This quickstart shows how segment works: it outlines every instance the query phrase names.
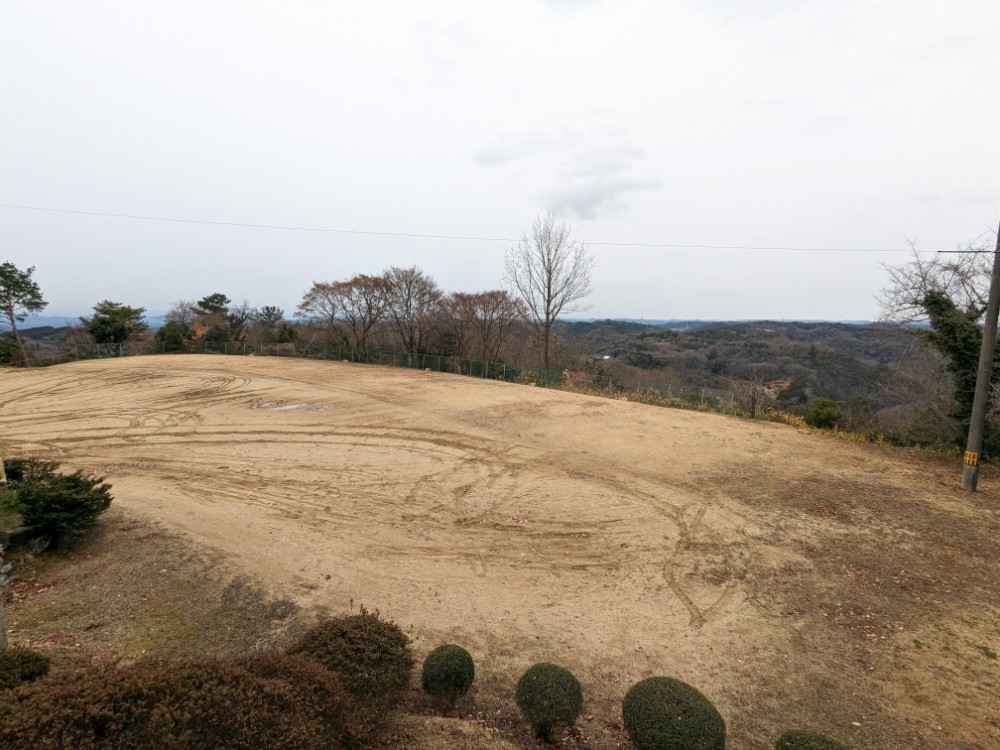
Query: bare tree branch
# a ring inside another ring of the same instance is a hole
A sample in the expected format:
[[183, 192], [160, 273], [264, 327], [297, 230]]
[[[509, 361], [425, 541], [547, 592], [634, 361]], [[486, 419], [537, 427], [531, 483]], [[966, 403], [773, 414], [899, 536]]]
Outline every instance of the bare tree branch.
[[412, 355], [425, 351], [433, 329], [435, 313], [442, 299], [442, 292], [434, 280], [415, 266], [403, 268], [393, 266], [386, 270], [383, 275], [387, 285], [387, 310], [389, 319], [405, 350]]
[[508, 249], [505, 259], [505, 280], [514, 293], [525, 303], [525, 317], [543, 338], [545, 368], [549, 367], [549, 354], [552, 326], [561, 313], [582, 309], [575, 304], [592, 292], [593, 259], [584, 244], [572, 241], [569, 225], [557, 221], [553, 213], [549, 213], [534, 220], [531, 238], [524, 234], [517, 245]]
[[985, 234], [958, 247], [959, 253], [944, 255], [938, 254], [930, 258], [921, 257], [915, 242], [909, 241], [913, 254], [913, 260], [906, 264], [895, 266], [883, 265], [889, 276], [889, 283], [881, 292], [879, 298], [882, 319], [898, 322], [913, 322], [928, 319], [924, 304], [930, 292], [940, 292], [952, 300], [960, 311], [978, 316], [984, 313], [987, 299], [992, 259], [989, 250], [993, 240], [990, 234]]

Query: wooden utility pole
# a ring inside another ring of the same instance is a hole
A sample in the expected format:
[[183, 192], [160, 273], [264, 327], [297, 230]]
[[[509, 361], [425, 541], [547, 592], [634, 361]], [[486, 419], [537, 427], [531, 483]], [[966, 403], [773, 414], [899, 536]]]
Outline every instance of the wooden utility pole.
[[998, 231], [997, 243], [995, 251], [986, 311], [976, 385], [962, 475], [962, 489], [976, 492], [979, 472], [979, 461], [984, 435], [986, 418], [990, 397], [992, 368], [997, 334], [998, 313], [1000, 313], [1000, 231]]

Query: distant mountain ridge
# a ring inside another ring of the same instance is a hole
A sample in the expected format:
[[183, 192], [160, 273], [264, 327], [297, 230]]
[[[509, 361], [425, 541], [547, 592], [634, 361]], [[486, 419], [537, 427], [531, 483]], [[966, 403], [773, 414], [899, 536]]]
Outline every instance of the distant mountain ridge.
[[609, 321], [642, 325], [679, 330], [723, 324], [746, 324], [753, 323], [836, 324], [862, 326], [877, 324], [877, 321], [865, 320], [845, 320], [785, 318], [709, 319], [655, 319], [620, 317], [603, 318], [599, 317], [590, 318], [566, 318], [562, 320], [567, 323], [592, 323], [602, 321]]
[[[49, 316], [28, 316], [23, 323], [19, 323], [18, 328], [26, 330], [31, 328], [44, 327], [60, 328], [80, 324], [80, 316]], [[146, 315], [145, 319], [150, 328], [154, 330], [164, 326], [165, 319], [163, 315]]]
[[[678, 318], [666, 319], [649, 319], [629, 317], [592, 317], [588, 318], [564, 318], [563, 323], [592, 323], [600, 321], [610, 321], [650, 326], [675, 330], [684, 330], [720, 324], [739, 324], [773, 322], [778, 323], [817, 324], [822, 323], [864, 326], [876, 324], [876, 321], [862, 320], [791, 319], [741, 319], [737, 320], [687, 319]], [[79, 324], [81, 315], [71, 316], [40, 315], [42, 316], [29, 316], [18, 327], [24, 329], [49, 326], [55, 328]], [[145, 319], [151, 329], [156, 330], [165, 324], [165, 315], [147, 315]]]

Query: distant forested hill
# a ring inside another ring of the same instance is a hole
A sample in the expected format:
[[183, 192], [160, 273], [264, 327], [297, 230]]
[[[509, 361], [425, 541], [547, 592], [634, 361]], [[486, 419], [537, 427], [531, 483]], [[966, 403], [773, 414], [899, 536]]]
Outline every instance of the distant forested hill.
[[872, 411], [898, 406], [904, 399], [901, 379], [916, 355], [914, 330], [886, 324], [851, 324], [820, 322], [740, 322], [712, 323], [681, 329], [611, 320], [559, 324], [557, 334], [567, 351], [577, 355], [587, 355], [601, 367], [618, 374], [651, 377], [656, 374], [692, 385], [723, 388], [735, 381], [752, 379], [766, 386], [773, 398], [787, 408], [803, 405], [817, 398], [830, 398], [845, 402], [861, 398]]

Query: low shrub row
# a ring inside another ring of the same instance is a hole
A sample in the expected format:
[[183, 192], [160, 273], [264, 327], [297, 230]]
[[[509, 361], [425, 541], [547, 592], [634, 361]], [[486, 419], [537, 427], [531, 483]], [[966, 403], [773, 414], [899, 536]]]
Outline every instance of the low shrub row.
[[282, 655], [269, 655], [236, 660], [206, 659], [182, 661], [144, 660], [122, 668], [104, 664], [60, 671], [9, 692], [0, 706], [0, 748], [17, 748], [93, 750], [233, 749], [334, 750], [350, 747], [355, 731], [352, 702], [334, 673], [307, 659]]
[[13, 688], [0, 704], [0, 748], [99, 750], [345, 750], [363, 747], [400, 703], [408, 690], [414, 662], [408, 639], [397, 626], [362, 608], [360, 614], [321, 622], [285, 652], [238, 659], [144, 660], [125, 667], [99, 663], [81, 668], [57, 671], [43, 680], [49, 661], [37, 653], [17, 648], [0, 653], [0, 688]]
[[[632, 686], [623, 699], [622, 710], [623, 725], [637, 750], [725, 750], [726, 726], [722, 716], [709, 699], [694, 687], [674, 678], [659, 676], [645, 679]], [[537, 739], [547, 742], [552, 741], [556, 728], [573, 726], [582, 709], [583, 694], [580, 682], [570, 671], [552, 663], [539, 663], [530, 667], [522, 676], [516, 685], [516, 702], [526, 722], [531, 725]], [[468, 690], [474, 678], [474, 665], [471, 655], [459, 646], [449, 644], [433, 649], [424, 662], [422, 680], [423, 689], [451, 709], [456, 699]], [[794, 729], [783, 734], [775, 746], [776, 750], [848, 750], [844, 745], [818, 733]]]
[[[0, 747], [160, 750], [164, 748], [181, 750], [273, 748], [312, 750], [361, 747], [385, 725], [387, 716], [398, 708], [408, 692], [414, 661], [408, 638], [396, 624], [362, 608], [360, 614], [326, 620], [310, 629], [283, 654], [260, 655], [241, 659], [146, 660], [121, 668], [105, 664], [59, 671], [47, 677], [48, 659], [25, 648], [0, 652], [0, 690], [10, 689], [0, 705]], [[726, 723], [709, 699], [687, 682], [660, 676], [642, 680], [628, 689], [621, 706], [624, 727], [637, 750], [725, 750]], [[531, 666], [516, 684], [516, 703], [538, 739], [549, 742], [558, 728], [573, 726], [583, 707], [583, 690], [573, 673], [549, 662]], [[447, 709], [471, 688], [476, 674], [472, 656], [461, 646], [446, 644], [434, 649], [423, 662], [421, 687]], [[844, 745], [814, 732], [794, 730], [780, 736], [775, 750], [848, 750]]]

